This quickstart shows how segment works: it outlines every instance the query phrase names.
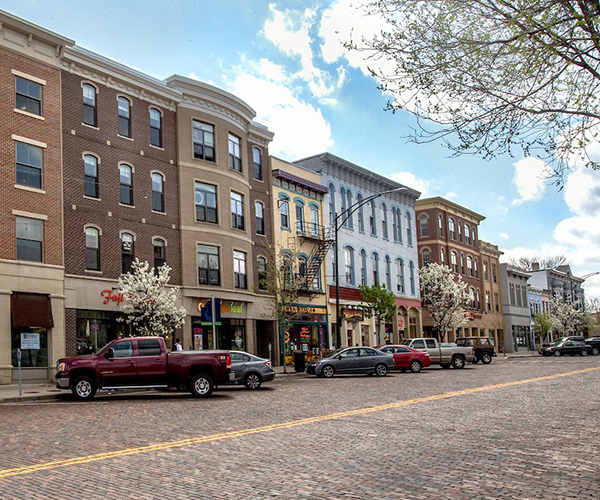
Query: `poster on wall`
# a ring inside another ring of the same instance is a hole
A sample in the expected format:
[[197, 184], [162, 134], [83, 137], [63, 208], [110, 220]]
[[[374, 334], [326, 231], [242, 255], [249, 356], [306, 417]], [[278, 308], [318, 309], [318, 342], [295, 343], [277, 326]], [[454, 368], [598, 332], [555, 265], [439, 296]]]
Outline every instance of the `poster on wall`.
[[21, 350], [40, 350], [40, 333], [21, 333]]

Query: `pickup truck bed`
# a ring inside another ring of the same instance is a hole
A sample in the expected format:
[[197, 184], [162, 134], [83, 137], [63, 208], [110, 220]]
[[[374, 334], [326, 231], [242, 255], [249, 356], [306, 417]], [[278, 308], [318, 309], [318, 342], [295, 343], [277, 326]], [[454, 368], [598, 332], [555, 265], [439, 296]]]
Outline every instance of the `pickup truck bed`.
[[474, 347], [464, 347], [440, 345], [436, 338], [416, 338], [414, 339], [407, 339], [402, 342], [403, 345], [427, 352], [430, 356], [432, 364], [437, 364], [445, 368], [451, 367], [458, 369], [462, 369], [468, 363], [472, 362], [475, 358]]

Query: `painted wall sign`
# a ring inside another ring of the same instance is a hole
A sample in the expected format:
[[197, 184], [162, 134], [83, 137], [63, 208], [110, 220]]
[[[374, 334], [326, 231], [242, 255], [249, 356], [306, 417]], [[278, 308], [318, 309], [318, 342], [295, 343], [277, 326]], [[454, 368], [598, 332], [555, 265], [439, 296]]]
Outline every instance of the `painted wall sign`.
[[101, 295], [104, 299], [103, 304], [107, 305], [109, 301], [114, 301], [118, 307], [123, 301], [124, 299], [123, 293], [114, 291], [111, 289], [106, 289], [101, 291]]

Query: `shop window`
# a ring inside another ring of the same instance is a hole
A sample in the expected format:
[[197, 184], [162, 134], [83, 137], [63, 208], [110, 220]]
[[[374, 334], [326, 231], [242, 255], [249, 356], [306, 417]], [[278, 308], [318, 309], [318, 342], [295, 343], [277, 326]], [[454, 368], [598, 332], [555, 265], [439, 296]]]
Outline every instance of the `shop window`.
[[239, 319], [224, 319], [223, 317], [221, 326], [218, 327], [217, 332], [217, 346], [219, 349], [238, 350], [246, 350], [245, 320]]
[[214, 126], [194, 120], [193, 123], [193, 157], [196, 159], [200, 159], [215, 162], [215, 133]]
[[161, 174], [157, 173], [153, 173], [151, 177], [152, 181], [152, 210], [159, 212], [164, 212], [164, 178]]
[[95, 198], [99, 198], [98, 166], [98, 161], [96, 157], [92, 155], [84, 155], [84, 172], [85, 196]]
[[122, 253], [122, 273], [125, 274], [129, 273], [131, 271], [134, 255], [134, 239], [132, 235], [128, 233], [124, 233], [121, 235]]
[[37, 83], [17, 76], [15, 77], [16, 95], [16, 102], [15, 107], [20, 110], [40, 116], [42, 115], [42, 86]]
[[16, 184], [33, 188], [42, 189], [42, 148], [21, 142], [16, 142]]
[[[19, 327], [13, 326], [11, 330], [11, 343], [12, 367], [18, 367], [17, 350], [21, 349], [21, 353], [21, 366], [25, 368], [48, 367], [48, 337], [46, 328], [36, 327]], [[36, 334], [40, 349], [22, 349], [21, 348], [21, 334]]]
[[149, 114], [150, 120], [150, 144], [157, 147], [162, 147], [162, 117], [160, 111], [154, 108], [150, 108]]
[[124, 137], [131, 138], [131, 129], [130, 106], [130, 102], [127, 98], [119, 97], [118, 100], [118, 134]]
[[84, 124], [96, 127], [97, 125], [96, 93], [96, 88], [89, 84], [84, 84], [82, 88], [83, 96], [83, 122]]
[[86, 248], [86, 269], [89, 270], [100, 271], [100, 248], [99, 244], [100, 232], [97, 228], [91, 227], [85, 228]]
[[195, 185], [195, 201], [196, 221], [208, 222], [218, 224], [217, 211], [217, 188], [212, 185], [196, 182]]
[[23, 260], [37, 262], [43, 262], [43, 221], [38, 219], [34, 219], [22, 217], [16, 217], [16, 240], [17, 260]]
[[77, 310], [77, 336], [76, 340], [77, 354], [88, 354], [96, 351], [115, 339], [119, 334], [126, 336], [132, 333], [131, 326], [117, 321], [117, 317], [122, 317], [122, 314], [105, 311]]
[[220, 269], [219, 252], [218, 247], [203, 245], [198, 245], [197, 249], [198, 257], [198, 277], [200, 285], [207, 285], [220, 286]]

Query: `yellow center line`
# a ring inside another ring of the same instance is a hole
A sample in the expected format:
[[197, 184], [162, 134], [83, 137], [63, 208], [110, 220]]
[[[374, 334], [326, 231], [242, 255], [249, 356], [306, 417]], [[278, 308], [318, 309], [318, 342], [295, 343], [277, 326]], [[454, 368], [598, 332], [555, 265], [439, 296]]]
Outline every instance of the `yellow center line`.
[[377, 406], [313, 417], [264, 426], [203, 436], [170, 442], [159, 443], [145, 446], [72, 458], [9, 469], [0, 470], [0, 479], [20, 475], [33, 473], [39, 471], [54, 469], [139, 454], [218, 441], [226, 439], [231, 439], [261, 433], [268, 432], [325, 421], [367, 414], [438, 400], [447, 399], [459, 396], [494, 390], [502, 388], [527, 384], [585, 373], [600, 370], [600, 367], [595, 367], [546, 376], [461, 390], [413, 399], [400, 401]]

